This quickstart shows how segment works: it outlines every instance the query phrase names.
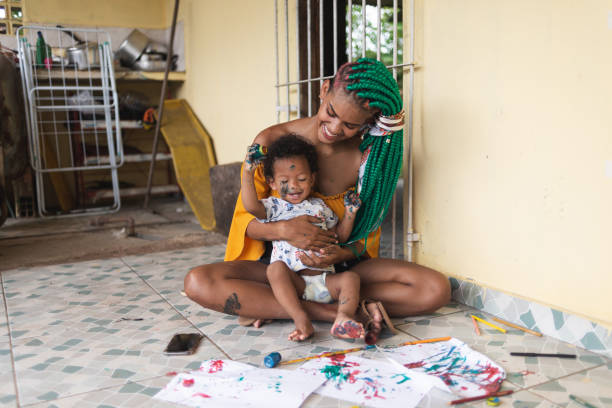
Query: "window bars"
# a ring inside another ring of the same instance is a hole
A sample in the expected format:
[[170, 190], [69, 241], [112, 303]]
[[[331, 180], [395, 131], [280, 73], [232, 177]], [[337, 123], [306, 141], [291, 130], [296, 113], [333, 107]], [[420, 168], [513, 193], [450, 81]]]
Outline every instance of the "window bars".
[[[17, 29], [19, 60], [25, 104], [30, 153], [30, 161], [35, 174], [38, 211], [41, 216], [91, 214], [117, 211], [120, 207], [119, 186], [117, 170], [123, 163], [123, 155], [117, 95], [113, 67], [109, 33], [96, 29], [25, 26]], [[112, 203], [96, 203], [91, 188], [93, 183], [112, 189]], [[55, 191], [56, 203], [50, 203], [48, 196]]]
[[[391, 8], [392, 17], [391, 44], [385, 44], [391, 51], [391, 60], [386, 64], [400, 84], [404, 83], [404, 77], [408, 75], [408, 98], [404, 95], [407, 117], [404, 139], [405, 152], [404, 161], [404, 197], [403, 215], [404, 225], [404, 258], [411, 261], [413, 244], [419, 237], [413, 232], [412, 215], [412, 143], [414, 63], [414, 0], [405, 0], [409, 5], [409, 53], [403, 53], [405, 62], [399, 60], [402, 39], [398, 21], [398, 16], [401, 10], [397, 0], [383, 0], [374, 0], [293, 0], [291, 3], [287, 0], [279, 8], [279, 0], [275, 0], [276, 111], [277, 122], [313, 115], [318, 107], [318, 98], [312, 99], [325, 79], [331, 78], [343, 62], [369, 56], [382, 60], [383, 54], [382, 10]], [[396, 201], [394, 196], [391, 212], [391, 241], [390, 257], [396, 258], [396, 222], [397, 218]], [[372, 26], [375, 27], [375, 43], [372, 43]], [[291, 47], [292, 32], [295, 46]], [[284, 22], [279, 25], [279, 14]], [[281, 83], [281, 70], [285, 78]], [[284, 68], [280, 65], [284, 58]], [[384, 60], [390, 60], [387, 54]]]

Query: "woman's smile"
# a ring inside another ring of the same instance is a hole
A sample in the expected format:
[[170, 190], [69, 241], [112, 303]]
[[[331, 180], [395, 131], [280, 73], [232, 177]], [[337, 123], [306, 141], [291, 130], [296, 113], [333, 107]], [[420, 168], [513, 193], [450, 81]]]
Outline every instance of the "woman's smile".
[[337, 134], [332, 133], [328, 128], [326, 124], [322, 124], [323, 135], [327, 140], [332, 141], [333, 141], [338, 138], [339, 135]]

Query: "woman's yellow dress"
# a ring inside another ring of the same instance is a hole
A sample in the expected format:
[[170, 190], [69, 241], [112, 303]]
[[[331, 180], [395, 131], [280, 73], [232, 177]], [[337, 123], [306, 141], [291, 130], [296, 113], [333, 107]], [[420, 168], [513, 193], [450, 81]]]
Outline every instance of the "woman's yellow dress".
[[[248, 225], [255, 217], [245, 210], [242, 201], [241, 194], [239, 194], [236, 204], [227, 242], [225, 257], [225, 261], [244, 260], [258, 260], [265, 252], [265, 242], [252, 239], [246, 236], [246, 229]], [[255, 186], [259, 199], [265, 198], [271, 195], [279, 197], [277, 193], [271, 189], [265, 181], [262, 166], [259, 165], [254, 175]], [[313, 194], [314, 197], [321, 198], [334, 212], [341, 220], [344, 214], [344, 192], [333, 196], [324, 196], [317, 193]], [[370, 257], [378, 257], [380, 234], [380, 227], [370, 234], [367, 239], [367, 252]]]

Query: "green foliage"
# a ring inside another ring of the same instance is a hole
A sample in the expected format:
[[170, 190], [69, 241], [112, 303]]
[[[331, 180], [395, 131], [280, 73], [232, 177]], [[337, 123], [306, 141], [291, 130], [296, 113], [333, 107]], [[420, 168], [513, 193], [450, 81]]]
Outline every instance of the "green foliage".
[[[393, 64], [393, 7], [381, 7], [381, 61], [387, 66]], [[362, 57], [363, 43], [363, 16], [362, 5], [353, 4], [351, 12], [352, 43], [351, 61]], [[377, 35], [377, 11], [375, 6], [366, 5], [366, 57], [376, 59]], [[398, 55], [398, 64], [403, 63], [403, 30], [401, 16], [398, 15], [397, 31]], [[348, 48], [348, 38], [347, 40], [347, 50]]]

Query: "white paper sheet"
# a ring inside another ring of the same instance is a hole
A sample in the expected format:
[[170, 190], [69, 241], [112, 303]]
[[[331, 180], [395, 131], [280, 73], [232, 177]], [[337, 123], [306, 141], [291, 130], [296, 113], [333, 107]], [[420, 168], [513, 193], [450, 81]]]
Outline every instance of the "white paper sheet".
[[503, 368], [482, 354], [475, 351], [459, 340], [452, 337], [449, 341], [411, 345], [383, 350], [387, 357], [405, 367], [411, 372], [423, 373], [438, 378], [435, 386], [463, 397], [477, 396], [497, 391], [505, 377], [505, 372]]
[[187, 373], [181, 373], [175, 376], [166, 387], [157, 393], [154, 398], [195, 407], [201, 406], [210, 407], [299, 407], [308, 396], [325, 381], [325, 378], [318, 378], [294, 371], [275, 369], [263, 369], [230, 360], [209, 360], [202, 363], [200, 369]]
[[367, 359], [349, 355], [337, 355], [309, 361], [299, 368], [297, 371], [305, 373], [310, 377], [320, 378], [328, 381], [318, 389], [316, 393], [334, 398], [353, 402], [363, 406], [374, 407], [394, 407], [411, 408], [416, 406], [422, 398], [431, 388], [431, 384], [409, 376], [406, 370], [384, 361]]

